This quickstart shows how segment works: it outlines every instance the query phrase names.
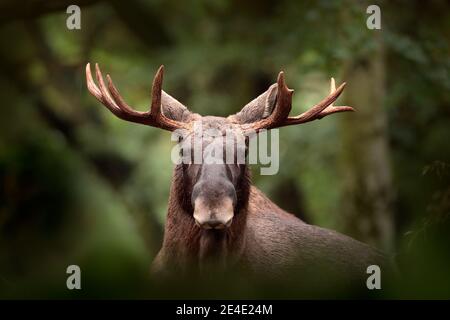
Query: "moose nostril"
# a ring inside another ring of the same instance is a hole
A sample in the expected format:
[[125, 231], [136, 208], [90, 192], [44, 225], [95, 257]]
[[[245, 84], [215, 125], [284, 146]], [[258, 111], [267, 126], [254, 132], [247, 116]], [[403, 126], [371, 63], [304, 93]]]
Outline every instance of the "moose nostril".
[[231, 217], [225, 224], [226, 227], [229, 227], [231, 225], [233, 218]]

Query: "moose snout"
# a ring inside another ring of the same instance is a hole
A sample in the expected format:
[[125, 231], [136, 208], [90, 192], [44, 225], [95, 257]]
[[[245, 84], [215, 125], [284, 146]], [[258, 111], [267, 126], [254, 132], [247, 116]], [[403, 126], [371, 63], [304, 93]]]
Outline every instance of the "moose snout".
[[193, 215], [196, 225], [202, 228], [207, 229], [224, 229], [229, 227], [232, 223], [234, 212], [231, 200], [225, 199], [216, 204], [212, 209], [202, 198], [198, 198], [195, 202], [194, 214]]

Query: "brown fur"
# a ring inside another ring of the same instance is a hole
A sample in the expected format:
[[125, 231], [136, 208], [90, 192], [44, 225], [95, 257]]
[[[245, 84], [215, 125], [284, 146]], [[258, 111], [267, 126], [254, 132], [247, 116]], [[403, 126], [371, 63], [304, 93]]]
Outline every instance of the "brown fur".
[[367, 278], [366, 267], [372, 264], [384, 265], [384, 258], [381, 253], [358, 241], [336, 232], [307, 224], [291, 214], [284, 211], [271, 201], [258, 189], [250, 184], [249, 174], [246, 170], [239, 192], [236, 218], [227, 230], [204, 230], [197, 227], [192, 216], [192, 208], [188, 203], [189, 195], [186, 191], [181, 166], [175, 167], [163, 244], [153, 264], [153, 272], [199, 272], [211, 259], [216, 262], [215, 267], [231, 268], [237, 266], [242, 267], [254, 274], [268, 276], [276, 278], [286, 276], [292, 271], [296, 273], [304, 273], [305, 277], [319, 270], [321, 275], [331, 275], [346, 279]]
[[162, 269], [166, 269], [186, 270], [193, 266], [200, 266], [208, 257], [215, 256], [226, 260], [222, 265], [225, 267], [228, 258], [232, 259], [237, 257], [242, 250], [245, 238], [243, 230], [245, 230], [247, 220], [248, 204], [250, 185], [249, 172], [246, 170], [241, 182], [240, 187], [237, 191], [238, 197], [236, 208], [237, 213], [230, 227], [224, 230], [203, 230], [196, 226], [193, 217], [193, 209], [190, 203], [191, 190], [187, 188], [181, 165], [174, 169], [173, 181], [170, 192], [167, 218], [163, 243], [162, 248], [155, 259], [153, 266], [154, 271], [165, 271]]

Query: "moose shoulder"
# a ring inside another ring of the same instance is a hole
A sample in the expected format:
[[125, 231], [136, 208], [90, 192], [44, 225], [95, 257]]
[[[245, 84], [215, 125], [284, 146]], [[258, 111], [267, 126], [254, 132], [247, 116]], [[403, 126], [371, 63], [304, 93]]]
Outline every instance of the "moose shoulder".
[[305, 223], [293, 215], [282, 210], [272, 202], [260, 191], [255, 187], [251, 187], [250, 198], [250, 204], [248, 210], [248, 227], [247, 242], [249, 249], [246, 254], [249, 262], [254, 261], [251, 265], [258, 266], [259, 270], [267, 274], [274, 273], [278, 274], [287, 269], [305, 272], [309, 275], [319, 269], [323, 276], [329, 275], [360, 279], [366, 277], [366, 268], [371, 264], [384, 265], [384, 256], [378, 251], [371, 248], [365, 244], [337, 232], [311, 225]]
[[[286, 86], [283, 71], [279, 74], [277, 82], [261, 95], [249, 103], [238, 113], [225, 118], [199, 115], [191, 112], [183, 105], [162, 90], [163, 66], [159, 69], [153, 81], [151, 107], [148, 112], [139, 112], [127, 105], [109, 77], [106, 86], [98, 64], [96, 68], [97, 87], [92, 77], [89, 63], [86, 67], [87, 86], [90, 92], [115, 115], [122, 119], [171, 131], [183, 130], [184, 134], [180, 136], [180, 149], [184, 157], [191, 157], [191, 141], [200, 141], [200, 163], [185, 161], [175, 166], [171, 187], [163, 244], [153, 264], [153, 271], [200, 271], [214, 263], [215, 267], [226, 269], [238, 266], [255, 274], [283, 277], [290, 271], [307, 275], [315, 273], [320, 276], [337, 275], [347, 279], [361, 279], [366, 277], [366, 267], [374, 264], [381, 265], [385, 263], [381, 253], [362, 243], [342, 234], [305, 223], [293, 215], [282, 210], [252, 184], [247, 164], [237, 161], [209, 162], [209, 158], [218, 157], [211, 152], [213, 146], [226, 148], [220, 133], [231, 132], [234, 136], [232, 148], [245, 153], [248, 147], [248, 141], [242, 138], [242, 134], [309, 122], [338, 112], [353, 111], [352, 107], [332, 105], [344, 89], [345, 83], [336, 89], [332, 78], [330, 94], [316, 105], [298, 116], [289, 117], [293, 91]], [[201, 123], [201, 131], [194, 132], [194, 123]], [[214, 136], [206, 132], [215, 129], [219, 134]]]

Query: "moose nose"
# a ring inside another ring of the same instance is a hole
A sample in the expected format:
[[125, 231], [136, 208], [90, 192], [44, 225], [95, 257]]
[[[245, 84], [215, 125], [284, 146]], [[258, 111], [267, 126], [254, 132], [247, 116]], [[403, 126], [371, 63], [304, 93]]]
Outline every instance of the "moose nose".
[[232, 219], [227, 220], [229, 221], [224, 222], [220, 220], [216, 219], [212, 219], [202, 222], [202, 223], [197, 220], [196, 219], [196, 224], [200, 227], [206, 229], [223, 229], [230, 226], [231, 225], [231, 221]]

